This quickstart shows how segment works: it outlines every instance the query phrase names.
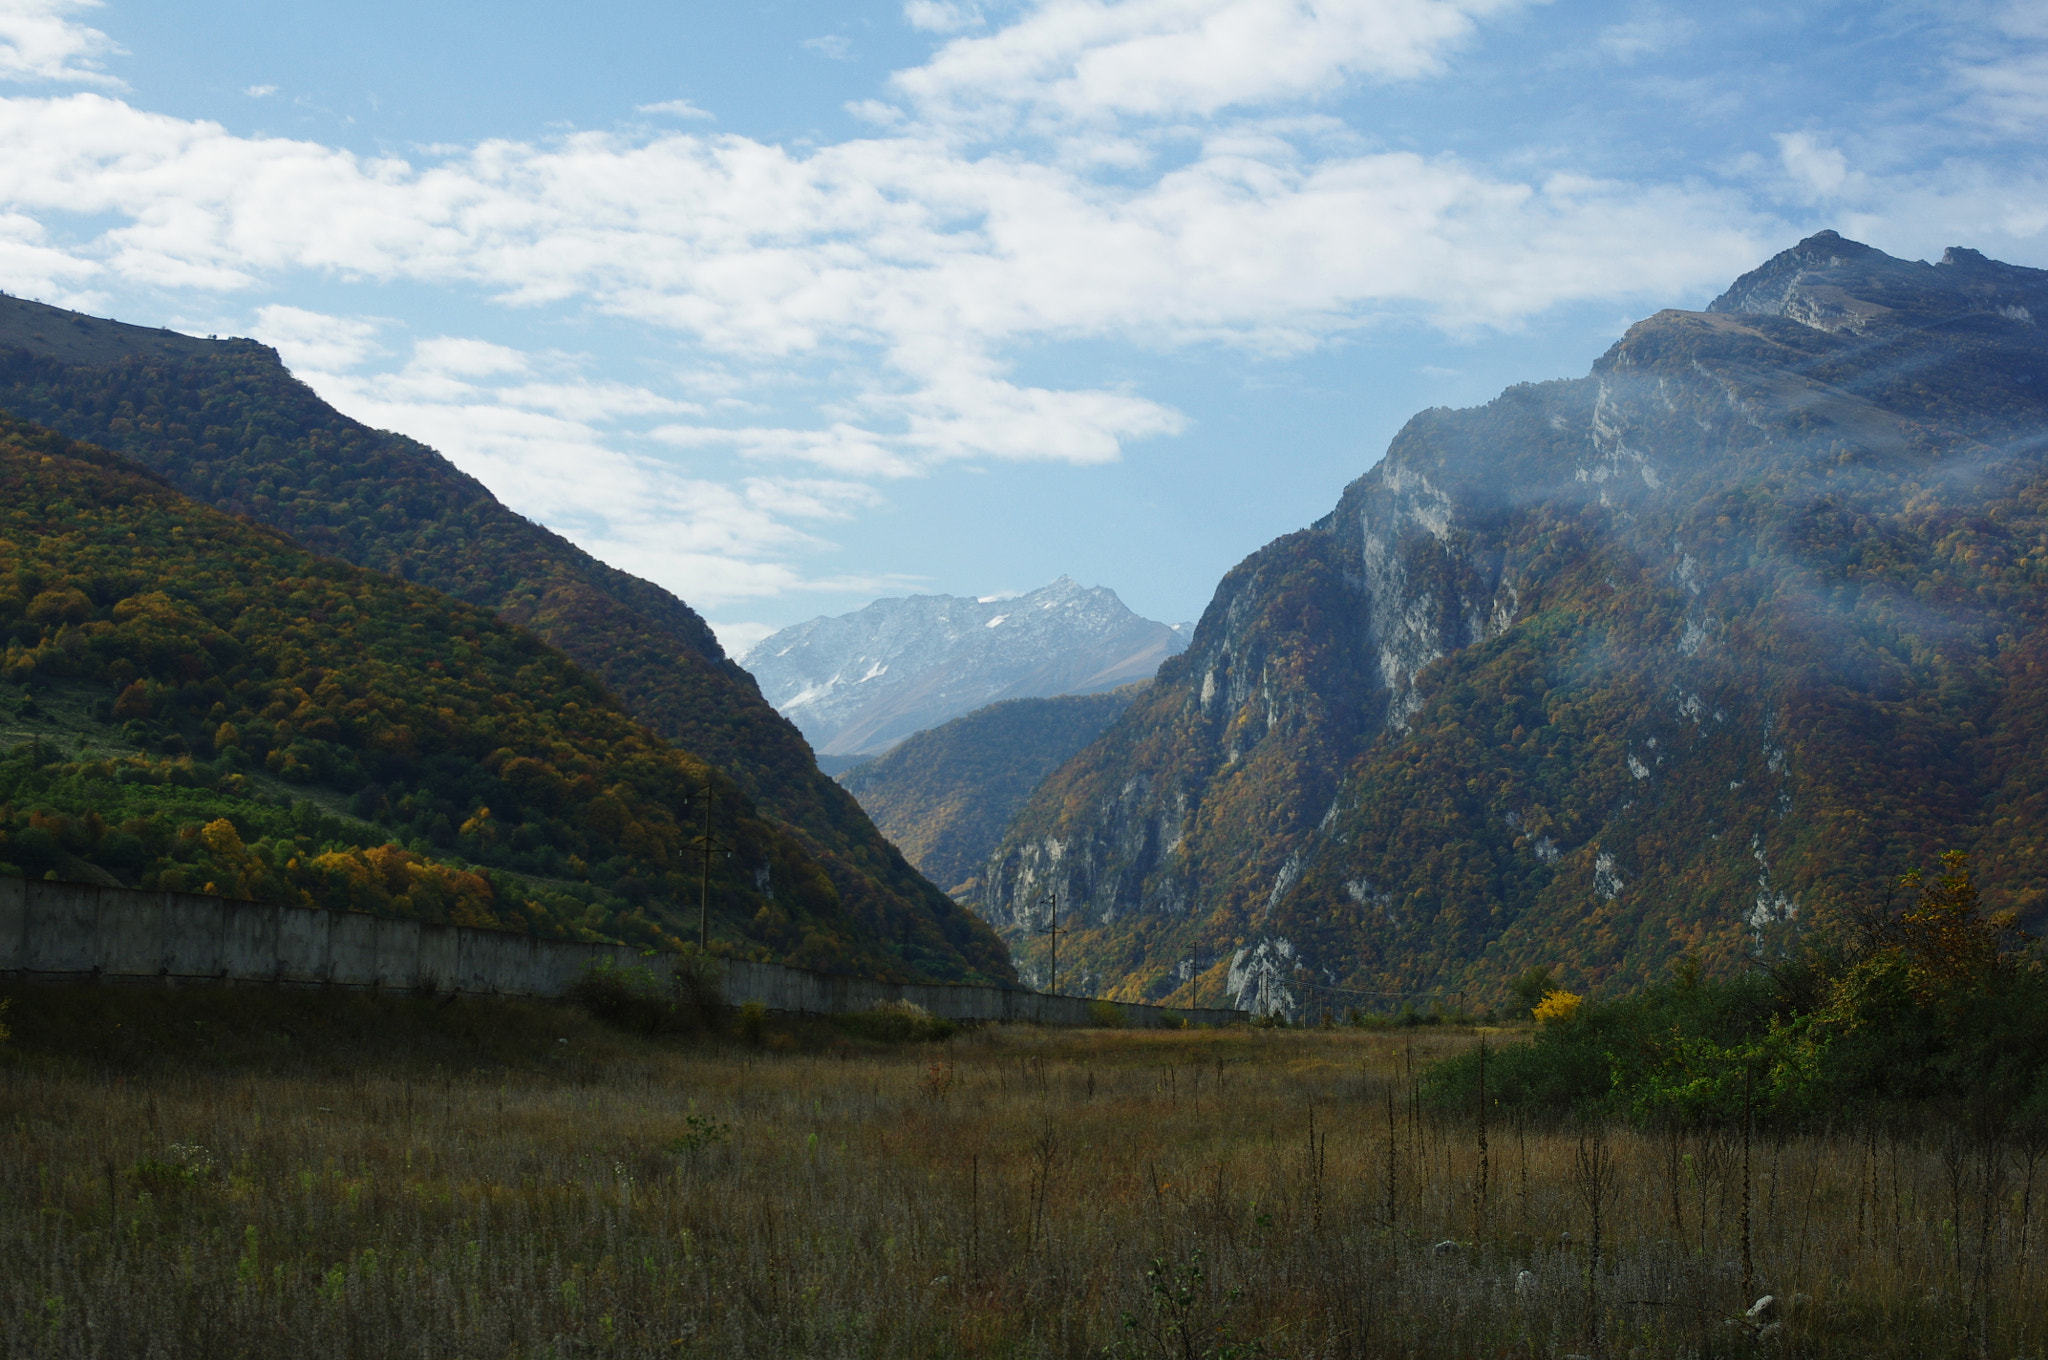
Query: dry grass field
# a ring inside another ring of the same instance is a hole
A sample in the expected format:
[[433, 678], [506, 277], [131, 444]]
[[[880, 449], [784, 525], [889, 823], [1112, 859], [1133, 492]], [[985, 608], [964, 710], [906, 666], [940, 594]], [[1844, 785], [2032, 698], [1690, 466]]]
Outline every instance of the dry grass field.
[[[1776, 1139], [1744, 1138], [1551, 1128], [1430, 1115], [1413, 1098], [1420, 1065], [1477, 1041], [1466, 1031], [974, 1031], [937, 1044], [867, 1045], [822, 1025], [768, 1026], [756, 1040], [627, 1037], [564, 1007], [236, 990], [12, 988], [12, 1039], [0, 1047], [0, 1354], [8, 1357], [1131, 1356], [2042, 1356], [2048, 1325], [2035, 1199], [2043, 1189], [2025, 1153], [1923, 1125]], [[1779, 1300], [1772, 1316], [1743, 1316], [1763, 1293]]]

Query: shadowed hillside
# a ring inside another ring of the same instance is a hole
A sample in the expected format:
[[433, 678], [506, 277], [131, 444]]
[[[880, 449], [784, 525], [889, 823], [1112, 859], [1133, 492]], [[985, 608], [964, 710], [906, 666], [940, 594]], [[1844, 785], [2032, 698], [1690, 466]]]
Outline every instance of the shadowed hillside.
[[310, 549], [431, 587], [529, 628], [600, 680], [636, 719], [732, 776], [766, 817], [783, 825], [826, 872], [846, 910], [918, 972], [939, 978], [1011, 975], [1002, 947], [982, 924], [921, 878], [873, 828], [851, 796], [818, 771], [803, 737], [762, 700], [751, 678], [727, 658], [696, 612], [657, 586], [606, 566], [558, 536], [505, 509], [482, 485], [418, 442], [367, 428], [335, 412], [285, 370], [272, 349], [248, 340], [208, 341], [91, 318], [22, 300], [0, 297], [0, 407], [138, 460], [194, 498], [286, 531]]
[[1009, 700], [989, 706], [908, 738], [890, 751], [839, 776], [886, 835], [926, 876], [960, 894], [974, 890], [974, 878], [1037, 783], [1099, 735], [1144, 687], [1139, 685], [1099, 694]]
[[794, 836], [758, 815], [731, 780], [634, 723], [596, 681], [525, 630], [439, 593], [307, 551], [275, 531], [207, 509], [106, 452], [12, 421], [0, 425], [0, 669], [18, 742], [0, 760], [0, 870], [659, 946], [696, 934], [699, 871], [690, 843], [707, 786], [719, 796], [713, 830], [732, 851], [712, 864], [713, 937], [739, 954], [876, 973], [903, 971], [888, 941], [846, 910], [830, 880]]

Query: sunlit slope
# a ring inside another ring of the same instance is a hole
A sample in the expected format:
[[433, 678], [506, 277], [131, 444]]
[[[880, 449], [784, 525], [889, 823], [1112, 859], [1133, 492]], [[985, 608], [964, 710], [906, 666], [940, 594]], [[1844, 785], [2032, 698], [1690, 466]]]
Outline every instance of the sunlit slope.
[[873, 828], [853, 798], [819, 771], [803, 737], [762, 700], [752, 678], [728, 659], [697, 613], [663, 589], [602, 564], [558, 536], [507, 510], [478, 482], [417, 441], [367, 428], [335, 412], [285, 370], [271, 348], [246, 340], [208, 341], [92, 318], [17, 299], [0, 297], [0, 407], [139, 460], [193, 498], [282, 529], [313, 550], [427, 585], [528, 627], [601, 681], [637, 720], [734, 777], [764, 815], [795, 836], [831, 880], [845, 910], [917, 971], [938, 978], [1011, 975], [1004, 949], [985, 926], [923, 879]]
[[635, 723], [590, 675], [524, 629], [426, 588], [308, 552], [275, 531], [203, 507], [108, 453], [11, 421], [0, 427], [0, 680], [32, 739], [0, 760], [0, 862], [31, 873], [390, 912], [427, 919], [662, 944], [696, 934], [699, 864], [692, 848], [707, 779], [719, 795], [714, 832], [735, 851], [712, 866], [713, 935], [744, 954], [879, 973], [903, 970], [896, 953], [842, 904], [830, 879], [793, 836], [758, 815], [732, 781]]
[[1720, 967], [1775, 944], [1820, 906], [1850, 901], [1950, 846], [1971, 850], [1988, 903], [2042, 922], [2048, 861], [2048, 470], [2047, 275], [1956, 250], [1936, 266], [1900, 261], [1827, 233], [1777, 257], [1703, 313], [1664, 312], [1637, 325], [1583, 379], [1514, 388], [1483, 408], [1418, 415], [1327, 518], [1256, 553], [1224, 579], [1190, 646], [1102, 738], [1040, 787], [985, 872], [980, 906], [1039, 968], [1028, 934], [1048, 887], [1077, 918], [1060, 956], [1125, 996], [1232, 997], [1301, 1011], [1392, 1003], [1375, 992], [1439, 990], [1486, 998], [1522, 966], [1548, 962], [1574, 984], [1642, 980], [1688, 949]]
[[979, 885], [972, 881], [1037, 783], [1093, 740], [1145, 687], [1136, 685], [1098, 694], [1015, 699], [993, 704], [912, 736], [884, 754], [843, 773], [839, 780], [855, 794], [876, 824], [924, 874], [958, 894], [971, 892]]

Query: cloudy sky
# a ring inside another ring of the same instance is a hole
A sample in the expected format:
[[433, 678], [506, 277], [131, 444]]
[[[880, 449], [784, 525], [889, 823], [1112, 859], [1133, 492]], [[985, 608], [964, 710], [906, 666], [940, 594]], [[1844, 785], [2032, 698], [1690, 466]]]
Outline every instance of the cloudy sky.
[[516, 508], [698, 605], [736, 651], [774, 627], [914, 590], [983, 595], [1029, 589], [1065, 571], [1169, 622], [1197, 616], [1221, 573], [1263, 542], [1321, 515], [1415, 409], [1482, 402], [1511, 381], [1577, 375], [1633, 319], [1662, 306], [1701, 306], [1741, 271], [1822, 226], [1913, 258], [1965, 243], [2007, 260], [2048, 267], [2048, 1], [1638, 3], [1634, 0], [805, 0], [640, 3], [0, 0], [0, 290], [145, 324], [261, 338], [344, 412], [432, 443]]

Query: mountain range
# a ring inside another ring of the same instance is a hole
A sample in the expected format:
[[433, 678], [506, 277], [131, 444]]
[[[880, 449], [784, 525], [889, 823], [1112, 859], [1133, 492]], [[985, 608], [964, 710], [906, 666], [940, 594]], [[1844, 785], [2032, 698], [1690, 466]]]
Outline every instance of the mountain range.
[[1259, 550], [1224, 576], [1191, 641], [1098, 739], [1039, 785], [980, 874], [976, 908], [1008, 938], [1027, 978], [1041, 975], [1046, 896], [1072, 931], [1060, 942], [1061, 974], [1110, 997], [1235, 1004], [1296, 1015], [1455, 997], [1506, 1000], [1506, 979], [1539, 963], [1575, 989], [1653, 979], [1679, 954], [1724, 971], [1777, 949], [1818, 914], [1880, 902], [1898, 875], [1952, 848], [1968, 851], [1986, 904], [2039, 928], [2048, 899], [2048, 368], [2048, 274], [1951, 248], [1938, 263], [1908, 262], [1823, 231], [1746, 274], [1702, 312], [1665, 310], [1635, 325], [1582, 378], [1513, 387], [1483, 407], [1420, 413], [1324, 518]]
[[819, 618], [776, 632], [750, 649], [740, 663], [756, 677], [767, 700], [805, 734], [821, 757], [842, 758], [877, 754], [914, 733], [1004, 699], [1104, 692], [1147, 678], [1186, 644], [1179, 630], [1135, 615], [1109, 588], [1084, 588], [1064, 575], [1050, 585], [1015, 597], [977, 598], [937, 595], [882, 599], [847, 615]]
[[802, 735], [763, 700], [751, 676], [727, 658], [701, 617], [668, 591], [599, 562], [556, 535], [512, 512], [435, 451], [403, 436], [372, 430], [334, 411], [288, 372], [272, 349], [251, 340], [205, 340], [94, 318], [19, 299], [0, 297], [0, 409], [131, 459], [194, 500], [282, 531], [315, 553], [396, 577], [483, 609], [559, 649], [653, 733], [732, 778], [735, 792], [789, 837], [827, 882], [840, 910], [914, 974], [938, 978], [1011, 976], [1003, 948], [984, 925], [919, 875], [877, 831], [852, 797], [819, 770]]

